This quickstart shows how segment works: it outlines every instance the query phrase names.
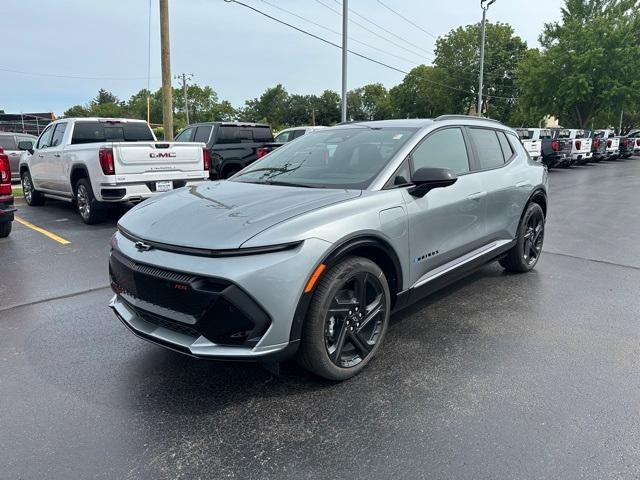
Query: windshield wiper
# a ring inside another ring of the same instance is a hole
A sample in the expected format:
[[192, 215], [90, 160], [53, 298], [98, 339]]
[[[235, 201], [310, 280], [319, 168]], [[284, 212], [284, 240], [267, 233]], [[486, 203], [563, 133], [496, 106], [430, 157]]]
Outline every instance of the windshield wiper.
[[269, 185], [286, 186], [294, 187], [311, 188], [324, 188], [312, 185], [295, 183], [291, 182], [275, 181], [266, 181], [268, 182], [263, 182]]

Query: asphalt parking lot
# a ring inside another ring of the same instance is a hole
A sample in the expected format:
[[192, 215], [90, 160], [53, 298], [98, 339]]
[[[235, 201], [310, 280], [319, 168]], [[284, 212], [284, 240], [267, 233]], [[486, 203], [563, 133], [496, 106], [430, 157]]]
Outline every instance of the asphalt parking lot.
[[394, 317], [384, 345], [374, 362], [358, 377], [340, 384], [322, 381], [291, 365], [277, 376], [254, 364], [217, 363], [192, 359], [146, 343], [130, 334], [108, 310], [107, 247], [120, 211], [101, 226], [86, 227], [68, 204], [53, 202], [42, 208], [19, 207], [18, 216], [71, 242], [65, 245], [16, 222], [11, 236], [0, 244], [0, 479], [132, 478], [166, 479], [183, 478], [294, 479], [307, 478], [487, 478], [640, 478], [640, 158], [551, 171], [551, 195], [544, 254], [534, 273], [508, 276], [496, 263]]

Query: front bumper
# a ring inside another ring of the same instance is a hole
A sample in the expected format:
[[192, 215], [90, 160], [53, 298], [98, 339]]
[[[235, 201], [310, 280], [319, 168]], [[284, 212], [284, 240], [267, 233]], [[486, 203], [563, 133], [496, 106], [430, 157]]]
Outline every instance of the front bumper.
[[[153, 249], [142, 252], [136, 250], [134, 243], [118, 232], [114, 237], [110, 263], [112, 287], [116, 293], [110, 304], [116, 315], [134, 334], [146, 340], [182, 353], [202, 358], [269, 362], [282, 360], [295, 352], [299, 338], [292, 334], [299, 302], [307, 295], [303, 293], [304, 286], [316, 264], [331, 245], [327, 242], [317, 239], [310, 239], [290, 250], [262, 254], [228, 257], [204, 257]], [[153, 282], [146, 282], [149, 276], [153, 276]], [[123, 271], [121, 264], [129, 265]]]
[[121, 295], [115, 294], [109, 304], [118, 319], [135, 335], [150, 342], [178, 352], [201, 358], [222, 360], [255, 361], [271, 362], [287, 357], [297, 342], [287, 342], [280, 344], [250, 348], [242, 346], [233, 346], [216, 344], [186, 325], [182, 327], [176, 322], [171, 322], [161, 317], [153, 321], [149, 321], [149, 317], [143, 317], [138, 309], [129, 304]]

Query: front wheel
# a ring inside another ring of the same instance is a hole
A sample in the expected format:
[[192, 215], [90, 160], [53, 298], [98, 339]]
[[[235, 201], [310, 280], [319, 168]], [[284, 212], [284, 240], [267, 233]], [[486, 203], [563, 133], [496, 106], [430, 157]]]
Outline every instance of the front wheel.
[[44, 204], [45, 199], [42, 193], [36, 190], [33, 185], [33, 181], [29, 171], [27, 170], [22, 173], [21, 180], [23, 192], [25, 199], [26, 203], [30, 206], [39, 206]]
[[526, 272], [533, 269], [541, 256], [544, 238], [545, 217], [542, 208], [536, 203], [530, 203], [527, 208], [519, 224], [516, 243], [506, 256], [499, 261], [500, 265], [507, 270], [514, 272]]
[[390, 293], [387, 280], [382, 270], [373, 261], [360, 257], [350, 257], [330, 269], [321, 279], [313, 296], [303, 331], [298, 360], [303, 367], [318, 375], [330, 380], [341, 381], [355, 376], [370, 362], [382, 343], [388, 326], [390, 314]]

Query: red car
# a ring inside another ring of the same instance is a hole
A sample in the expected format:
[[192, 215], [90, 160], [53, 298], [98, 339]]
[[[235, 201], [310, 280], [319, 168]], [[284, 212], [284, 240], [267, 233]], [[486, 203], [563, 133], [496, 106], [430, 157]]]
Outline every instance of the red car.
[[14, 217], [14, 213], [16, 210], [14, 206], [14, 199], [12, 194], [11, 179], [11, 173], [9, 157], [5, 154], [3, 149], [0, 147], [0, 238], [6, 237], [10, 234]]

